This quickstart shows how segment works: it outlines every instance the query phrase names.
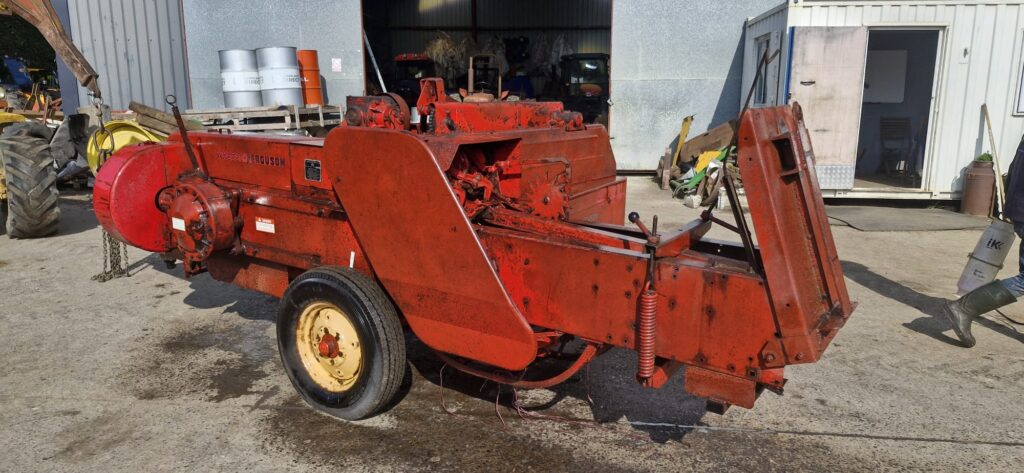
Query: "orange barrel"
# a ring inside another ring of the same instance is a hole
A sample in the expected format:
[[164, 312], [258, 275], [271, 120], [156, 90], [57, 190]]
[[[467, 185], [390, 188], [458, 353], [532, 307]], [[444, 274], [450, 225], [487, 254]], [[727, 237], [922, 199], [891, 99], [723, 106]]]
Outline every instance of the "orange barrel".
[[320, 78], [320, 72], [318, 62], [318, 55], [316, 50], [298, 50], [297, 55], [302, 81], [302, 91], [304, 102], [308, 105], [324, 105], [322, 90], [322, 84]]

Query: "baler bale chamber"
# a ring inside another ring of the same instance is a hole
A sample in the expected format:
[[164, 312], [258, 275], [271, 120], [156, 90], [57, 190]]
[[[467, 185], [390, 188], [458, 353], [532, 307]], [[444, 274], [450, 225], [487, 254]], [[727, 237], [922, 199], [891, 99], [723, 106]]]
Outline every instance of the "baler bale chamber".
[[[798, 106], [747, 110], [739, 120], [737, 157], [759, 246], [718, 242], [704, 237], [713, 224], [726, 224], [708, 213], [681, 228], [661, 232], [636, 214], [625, 223], [625, 179], [618, 178], [607, 131], [556, 103], [504, 101], [480, 94], [459, 102], [446, 97], [440, 79], [424, 79], [418, 104], [421, 122], [411, 124], [408, 104], [396, 95], [349, 98], [344, 124], [321, 138], [192, 133], [172, 136], [168, 143], [129, 147], [115, 154], [100, 171], [95, 188], [95, 211], [105, 230], [129, 244], [183, 263], [186, 277], [205, 272], [220, 280], [281, 298], [277, 324], [282, 363], [295, 387], [315, 409], [349, 420], [376, 415], [394, 398], [405, 371], [405, 326], [451, 366], [480, 377], [523, 388], [544, 387], [562, 382], [612, 346], [637, 351], [636, 382], [657, 389], [685, 365], [685, 390], [709, 399], [709, 407], [721, 411], [732, 405], [750, 408], [764, 388], [782, 392], [784, 365], [816, 362], [852, 310], [812, 165], [813, 156]], [[561, 372], [541, 379], [534, 367], [570, 340], [583, 347]]]

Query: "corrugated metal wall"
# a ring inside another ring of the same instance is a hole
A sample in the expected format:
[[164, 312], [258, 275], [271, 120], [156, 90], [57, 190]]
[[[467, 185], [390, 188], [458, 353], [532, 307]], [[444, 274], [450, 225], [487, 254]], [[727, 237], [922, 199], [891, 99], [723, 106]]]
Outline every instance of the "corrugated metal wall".
[[[558, 34], [565, 35], [568, 42], [577, 52], [592, 53], [610, 53], [611, 0], [525, 0], [515, 1], [493, 0], [478, 0], [477, 15], [478, 38], [481, 43], [491, 36], [507, 37], [526, 36], [532, 39], [543, 34], [551, 40]], [[445, 29], [457, 41], [469, 38], [472, 21], [471, 0], [399, 0], [389, 3], [389, 22], [392, 54], [422, 52], [425, 45], [437, 35], [439, 30]]]
[[[132, 100], [160, 108], [165, 108], [164, 96], [174, 94], [183, 105], [189, 98], [187, 69], [184, 50], [182, 17], [179, 0], [68, 0], [69, 34], [98, 74], [104, 101], [114, 109], [126, 109]], [[87, 91], [79, 87], [79, 99], [82, 104], [89, 103]]]
[[278, 0], [184, 0], [184, 17], [187, 36], [188, 58], [194, 108], [215, 108], [224, 107], [218, 50], [240, 48], [251, 49], [270, 46], [292, 46], [301, 49], [314, 49], [318, 51], [320, 70], [328, 103], [343, 104], [347, 95], [360, 95], [364, 93], [364, 77], [361, 0], [305, 0], [301, 2], [282, 2]]
[[[1024, 5], [1015, 1], [908, 1], [892, 2], [870, 1], [826, 1], [804, 0], [790, 3], [787, 26], [810, 26], [927, 27], [941, 29], [939, 63], [937, 67], [938, 81], [926, 162], [925, 189], [935, 198], [955, 197], [962, 187], [964, 169], [976, 156], [990, 149], [980, 111], [981, 104], [988, 103], [1004, 171], [1010, 163], [1024, 131], [1024, 115], [1014, 113], [1024, 65]], [[749, 75], [744, 81], [745, 89], [752, 79]], [[788, 64], [788, 57], [783, 57], [782, 64]]]

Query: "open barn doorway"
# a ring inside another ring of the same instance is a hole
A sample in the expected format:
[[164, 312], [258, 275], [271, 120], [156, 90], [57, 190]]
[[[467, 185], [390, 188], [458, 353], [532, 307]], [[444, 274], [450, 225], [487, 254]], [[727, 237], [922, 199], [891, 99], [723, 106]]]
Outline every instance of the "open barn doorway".
[[[555, 2], [546, 0], [362, 0], [364, 27], [377, 64], [367, 54], [365, 75], [367, 92], [378, 93], [384, 90], [399, 94], [412, 106], [419, 94], [419, 79], [432, 76], [444, 78], [448, 94], [458, 96], [459, 89], [490, 90], [499, 88], [517, 100], [550, 100], [563, 102], [568, 109], [582, 113], [586, 121], [607, 124], [611, 41], [611, 0], [566, 0]], [[474, 65], [474, 84], [469, 84], [469, 64], [472, 57]]]
[[932, 105], [940, 30], [933, 29], [870, 29], [865, 71], [863, 102], [856, 168], [855, 188], [916, 190], [921, 189], [926, 171], [926, 150]]

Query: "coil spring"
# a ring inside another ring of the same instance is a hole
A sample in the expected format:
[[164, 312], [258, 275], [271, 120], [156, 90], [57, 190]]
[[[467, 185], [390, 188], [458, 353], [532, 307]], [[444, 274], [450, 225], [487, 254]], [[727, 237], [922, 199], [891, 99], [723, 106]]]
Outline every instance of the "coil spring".
[[637, 350], [639, 359], [637, 377], [642, 383], [653, 376], [654, 369], [657, 304], [657, 293], [648, 285], [639, 297], [638, 333]]

